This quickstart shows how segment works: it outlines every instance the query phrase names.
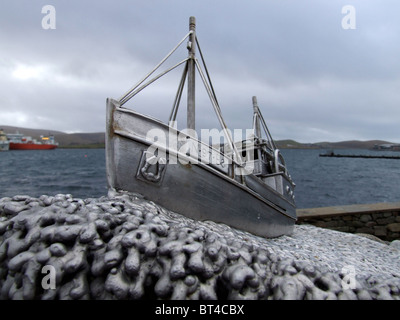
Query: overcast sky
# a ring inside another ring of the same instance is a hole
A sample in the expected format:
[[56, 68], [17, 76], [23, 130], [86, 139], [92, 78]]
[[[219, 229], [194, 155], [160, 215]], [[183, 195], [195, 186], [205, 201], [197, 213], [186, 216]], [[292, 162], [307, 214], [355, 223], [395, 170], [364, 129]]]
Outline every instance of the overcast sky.
[[[400, 2], [396, 0], [348, 0], [344, 1], [298, 0], [136, 0], [70, 1], [2, 0], [0, 14], [0, 125], [7, 125], [74, 132], [105, 132], [105, 104], [107, 96], [118, 99], [158, 63], [187, 34], [189, 16], [196, 16], [198, 37], [226, 123], [233, 129], [251, 128], [252, 109], [251, 98], [255, 95], [274, 139], [278, 140], [291, 138], [301, 142], [306, 142], [380, 139], [400, 143]], [[181, 68], [131, 100], [126, 106], [167, 121], [182, 71]], [[217, 122], [197, 77], [197, 126], [212, 128]], [[41, 12], [46, 4], [55, 7], [55, 20], [49, 20], [49, 11]], [[176, 59], [185, 59], [187, 52], [184, 44]], [[53, 21], [55, 29], [45, 29], [42, 25], [49, 26]], [[349, 4], [354, 11], [344, 10]]]

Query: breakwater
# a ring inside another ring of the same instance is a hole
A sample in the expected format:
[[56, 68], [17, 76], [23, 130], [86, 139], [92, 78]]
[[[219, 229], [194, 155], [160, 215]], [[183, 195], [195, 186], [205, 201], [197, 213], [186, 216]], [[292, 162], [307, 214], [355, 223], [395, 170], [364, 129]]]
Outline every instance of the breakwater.
[[353, 233], [369, 234], [377, 237], [383, 240], [390, 241], [400, 239], [400, 202], [394, 202], [392, 203], [383, 203], [356, 205], [337, 206], [331, 207], [304, 209], [297, 209], [298, 224], [310, 224], [318, 227], [327, 228], [334, 230]]
[[346, 158], [354, 158], [373, 159], [400, 159], [400, 156], [396, 156], [380, 155], [366, 155], [358, 154], [360, 155], [341, 154], [336, 154], [332, 152], [331, 153], [323, 154], [318, 155], [321, 157], [327, 157]]
[[293, 234], [272, 239], [261, 238], [211, 221], [199, 222], [169, 211], [135, 194], [110, 192], [108, 196], [97, 198], [79, 199], [63, 194], [36, 198], [23, 195], [0, 199], [0, 299], [202, 299], [294, 299], [298, 300], [343, 299], [400, 299], [400, 249], [396, 240], [389, 245], [352, 234], [306, 225], [296, 225]]

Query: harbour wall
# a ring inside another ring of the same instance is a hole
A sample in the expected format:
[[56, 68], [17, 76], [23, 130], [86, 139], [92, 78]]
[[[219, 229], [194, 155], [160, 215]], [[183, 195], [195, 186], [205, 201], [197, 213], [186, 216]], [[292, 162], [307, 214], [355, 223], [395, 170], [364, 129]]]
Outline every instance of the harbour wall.
[[297, 215], [298, 219], [297, 224], [310, 224], [315, 226], [344, 232], [368, 234], [375, 236], [386, 241], [391, 241], [400, 239], [400, 202], [395, 202], [391, 203], [382, 203], [355, 205], [338, 206], [304, 209], [297, 209]]

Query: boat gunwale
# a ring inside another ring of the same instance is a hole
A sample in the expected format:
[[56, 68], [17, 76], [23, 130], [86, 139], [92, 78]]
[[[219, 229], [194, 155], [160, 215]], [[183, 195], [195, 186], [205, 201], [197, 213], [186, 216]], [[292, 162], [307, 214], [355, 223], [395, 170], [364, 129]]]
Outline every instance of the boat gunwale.
[[[169, 131], [174, 131], [174, 133], [185, 135], [188, 138], [194, 138], [189, 135], [176, 128], [171, 126], [164, 122], [158, 119], [153, 117], [133, 110], [128, 108], [116, 106], [115, 109], [122, 112], [130, 113], [144, 117], [155, 122], [164, 127], [168, 127]], [[217, 149], [211, 145], [207, 144], [201, 140], [197, 139], [195, 139], [196, 141], [210, 149], [214, 152], [218, 154], [239, 166], [241, 165], [234, 159], [229, 157], [224, 153]]]

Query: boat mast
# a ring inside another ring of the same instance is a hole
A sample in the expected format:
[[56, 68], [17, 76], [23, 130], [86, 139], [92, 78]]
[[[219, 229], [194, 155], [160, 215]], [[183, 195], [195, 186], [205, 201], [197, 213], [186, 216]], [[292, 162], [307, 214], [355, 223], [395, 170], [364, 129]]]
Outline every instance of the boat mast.
[[254, 133], [257, 138], [261, 140], [263, 139], [262, 136], [261, 127], [262, 127], [267, 139], [267, 143], [269, 148], [274, 151], [278, 149], [271, 135], [263, 117], [260, 110], [258, 106], [257, 99], [254, 95], [252, 99], [253, 101], [253, 109], [254, 113], [253, 118], [253, 127]]
[[259, 114], [259, 110], [258, 108], [257, 97], [255, 96], [252, 97], [253, 105], [253, 118], [254, 116], [253, 123], [253, 127], [255, 135], [257, 138], [261, 138], [261, 132]]
[[195, 31], [196, 27], [196, 22], [195, 17], [191, 16], [189, 20], [189, 28], [190, 32], [189, 39], [187, 46], [189, 52], [188, 69], [188, 93], [187, 100], [188, 98], [187, 107], [187, 129], [195, 130], [195, 67], [196, 69], [195, 62], [195, 55], [196, 35]]

